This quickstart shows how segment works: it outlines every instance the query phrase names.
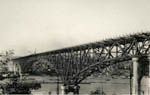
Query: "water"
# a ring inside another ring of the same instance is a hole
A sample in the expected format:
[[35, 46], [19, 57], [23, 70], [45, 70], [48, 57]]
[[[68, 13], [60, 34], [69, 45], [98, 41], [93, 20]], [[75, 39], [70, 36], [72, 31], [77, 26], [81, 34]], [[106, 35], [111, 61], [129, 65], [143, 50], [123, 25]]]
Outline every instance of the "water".
[[[93, 78], [91, 77], [84, 81], [85, 82], [88, 84], [83, 83], [85, 84], [80, 84], [80, 94], [90, 94], [92, 90], [93, 91], [94, 91], [98, 88], [102, 90], [107, 94], [105, 95], [129, 95], [130, 93], [130, 80], [128, 79], [111, 79], [108, 81], [105, 80], [107, 79], [97, 78]], [[37, 77], [36, 75], [36, 80], [41, 81], [48, 82], [52, 82], [50, 83], [42, 83], [41, 86], [42, 86], [41, 88], [37, 90], [33, 90], [32, 93], [35, 95], [49, 95], [49, 92], [53, 93], [51, 94], [56, 94], [56, 92], [57, 84], [53, 82], [55, 81], [56, 83], [56, 77], [50, 77], [46, 76], [42, 77]], [[150, 95], [148, 91], [148, 89], [150, 90], [148, 87], [149, 83], [148, 85], [148, 78], [143, 78], [142, 83], [142, 90], [144, 91], [144, 95]], [[62, 85], [61, 83], [60, 86]]]

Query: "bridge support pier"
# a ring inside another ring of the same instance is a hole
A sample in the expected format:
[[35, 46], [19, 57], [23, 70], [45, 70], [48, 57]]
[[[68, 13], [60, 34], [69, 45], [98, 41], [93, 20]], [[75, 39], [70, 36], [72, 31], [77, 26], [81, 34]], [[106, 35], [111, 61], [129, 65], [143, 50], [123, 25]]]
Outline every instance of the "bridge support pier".
[[72, 92], [76, 95], [79, 95], [79, 91], [80, 87], [79, 85], [75, 85], [74, 88], [74, 92]]
[[[150, 53], [148, 56], [149, 65], [148, 63], [149, 67], [148, 70], [149, 68], [148, 72], [149, 70], [149, 76], [148, 74], [149, 78], [148, 76], [148, 82], [150, 85]], [[148, 95], [150, 94], [150, 86], [149, 84], [148, 87]]]
[[74, 85], [66, 86], [62, 85], [61, 88], [61, 95], [65, 95], [71, 92], [75, 95], [79, 95], [79, 91], [80, 87], [79, 85]]
[[13, 67], [14, 75], [18, 74], [15, 72], [17, 72], [16, 69], [16, 65], [13, 61]]
[[62, 85], [61, 88], [61, 95], [66, 95], [66, 86]]
[[132, 95], [141, 95], [141, 82], [142, 76], [140, 74], [140, 67], [139, 69], [140, 65], [139, 60], [141, 60], [137, 57], [133, 57], [132, 59], [133, 67], [133, 71], [132, 84]]
[[20, 80], [22, 80], [23, 79], [21, 67], [22, 66], [18, 65], [18, 71], [20, 76]]

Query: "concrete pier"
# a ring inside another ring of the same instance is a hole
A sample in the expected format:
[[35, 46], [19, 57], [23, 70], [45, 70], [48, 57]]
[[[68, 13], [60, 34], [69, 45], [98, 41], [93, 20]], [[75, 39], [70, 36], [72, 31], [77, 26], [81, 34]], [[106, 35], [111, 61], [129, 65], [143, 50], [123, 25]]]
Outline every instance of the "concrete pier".
[[63, 84], [61, 87], [61, 95], [65, 95], [66, 94], [65, 91], [65, 86]]
[[[150, 54], [148, 55], [149, 67], [149, 74], [148, 83], [150, 84]], [[150, 95], [150, 86], [149, 84], [148, 87], [148, 95]]]
[[21, 67], [22, 66], [18, 65], [18, 71], [20, 76], [20, 80], [22, 80], [23, 79]]
[[139, 95], [138, 93], [139, 87], [138, 89], [139, 85], [138, 87], [139, 83], [138, 85], [139, 74], [138, 76], [139, 69], [137, 68], [139, 68], [139, 64], [138, 59], [139, 61], [138, 57], [134, 57], [132, 58], [133, 66], [133, 71], [132, 84], [132, 95]]
[[79, 95], [79, 91], [80, 87], [79, 85], [75, 85], [74, 88], [74, 93], [75, 95]]

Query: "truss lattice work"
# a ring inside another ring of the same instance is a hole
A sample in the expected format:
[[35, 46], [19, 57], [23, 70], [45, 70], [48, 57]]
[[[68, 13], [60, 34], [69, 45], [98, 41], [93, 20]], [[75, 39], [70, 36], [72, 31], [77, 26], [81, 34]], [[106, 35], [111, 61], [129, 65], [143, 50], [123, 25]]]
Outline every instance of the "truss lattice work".
[[30, 69], [31, 69], [33, 63], [40, 60], [43, 60], [52, 64], [54, 68], [61, 78], [64, 83], [64, 84], [68, 85], [69, 84], [78, 84], [88, 76], [95, 72], [95, 71], [99, 70], [100, 72], [105, 69], [111, 67], [115, 64], [120, 62], [121, 61], [125, 61], [129, 60], [134, 56], [148, 56], [150, 53], [150, 33], [148, 32], [144, 32], [146, 33], [141, 33], [133, 35], [125, 36], [127, 37], [122, 37], [114, 39], [110, 39], [98, 42], [91, 43], [77, 46], [73, 47], [65, 48], [57, 50], [41, 53], [27, 56], [14, 59], [15, 62], [19, 62], [19, 65], [20, 63], [23, 70], [23, 71], [27, 71]]

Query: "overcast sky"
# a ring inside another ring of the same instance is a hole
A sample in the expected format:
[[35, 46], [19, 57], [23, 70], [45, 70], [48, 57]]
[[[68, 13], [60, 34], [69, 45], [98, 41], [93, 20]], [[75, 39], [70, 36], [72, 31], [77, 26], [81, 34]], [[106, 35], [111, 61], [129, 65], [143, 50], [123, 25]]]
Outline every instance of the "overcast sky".
[[75, 45], [96, 41], [107, 38], [116, 37], [134, 33], [144, 31], [150, 31], [150, 0], [0, 0], [0, 51], [6, 51], [4, 50], [14, 49], [16, 54], [20, 56], [27, 55], [33, 53], [35, 49], [37, 53], [40, 52], [52, 50]]

